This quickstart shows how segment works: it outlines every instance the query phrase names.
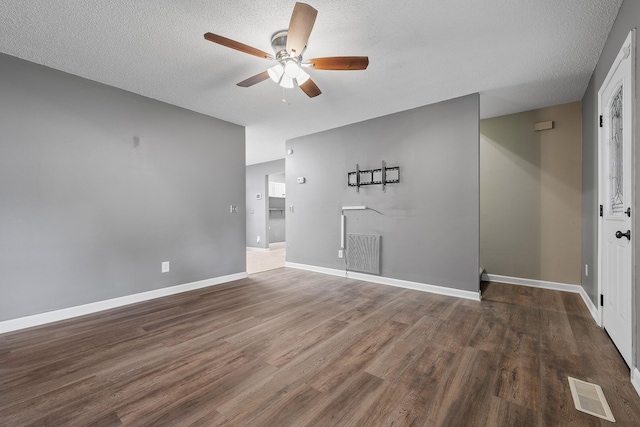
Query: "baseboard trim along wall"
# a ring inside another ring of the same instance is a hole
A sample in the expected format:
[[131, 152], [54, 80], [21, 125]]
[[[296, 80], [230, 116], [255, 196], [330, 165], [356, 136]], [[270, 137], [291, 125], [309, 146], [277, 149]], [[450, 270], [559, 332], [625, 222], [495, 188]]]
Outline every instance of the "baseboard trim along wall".
[[246, 247], [246, 250], [249, 251], [255, 251], [266, 252], [270, 251], [270, 248], [251, 247]]
[[597, 324], [601, 326], [599, 313], [597, 308], [590, 299], [583, 287], [579, 285], [567, 284], [556, 282], [543, 281], [537, 280], [482, 273], [482, 280], [487, 281], [491, 281], [509, 284], [527, 286], [532, 287], [580, 294], [586, 306]]
[[233, 274], [154, 290], [111, 299], [53, 311], [4, 321], [0, 321], [0, 333], [4, 333], [42, 325], [111, 309], [149, 300], [181, 293], [239, 280], [249, 277], [246, 272]]
[[635, 389], [639, 396], [640, 394], [640, 372], [637, 367], [632, 370], [631, 381], [631, 382]]
[[438, 286], [385, 277], [349, 271], [333, 269], [289, 262], [285, 262], [285, 267], [295, 268], [329, 275], [365, 281], [373, 283], [403, 288], [443, 295], [473, 300], [480, 301], [480, 297], [479, 293]]

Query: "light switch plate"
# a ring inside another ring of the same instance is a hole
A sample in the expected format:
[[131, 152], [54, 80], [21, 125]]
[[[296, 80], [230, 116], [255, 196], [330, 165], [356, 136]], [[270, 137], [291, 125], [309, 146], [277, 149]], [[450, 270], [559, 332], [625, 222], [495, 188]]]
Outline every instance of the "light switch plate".
[[161, 263], [161, 271], [162, 273], [166, 273], [170, 271], [170, 262], [168, 261]]

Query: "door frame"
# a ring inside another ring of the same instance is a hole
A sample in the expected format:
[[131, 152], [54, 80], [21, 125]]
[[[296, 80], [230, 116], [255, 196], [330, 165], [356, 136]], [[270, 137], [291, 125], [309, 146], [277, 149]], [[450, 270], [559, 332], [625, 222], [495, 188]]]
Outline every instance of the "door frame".
[[[628, 104], [631, 109], [631, 127], [631, 168], [629, 172], [631, 176], [630, 205], [632, 209], [632, 225], [635, 221], [633, 216], [640, 213], [636, 210], [635, 183], [636, 170], [635, 161], [636, 100], [635, 91], [635, 83], [636, 38], [635, 29], [632, 29], [626, 38], [607, 75], [599, 89], [597, 101], [598, 115], [596, 119], [597, 133], [597, 147], [598, 179], [597, 192], [598, 208], [605, 205], [604, 194], [604, 186], [608, 184], [607, 180], [603, 178], [603, 161], [604, 139], [602, 129], [599, 125], [599, 117], [603, 115], [601, 99], [603, 90], [608, 84], [623, 61], [631, 56], [629, 63], [631, 67], [631, 99]], [[603, 308], [600, 302], [603, 289], [602, 279], [603, 275], [602, 261], [604, 240], [603, 233], [604, 218], [598, 214], [597, 229], [597, 264], [598, 268], [597, 281], [597, 304], [598, 316], [596, 320], [599, 326], [604, 328], [603, 317]], [[635, 269], [632, 262], [631, 267], [632, 323], [631, 341], [632, 351], [632, 362], [635, 357], [636, 351], [636, 343], [634, 339], [633, 328], [637, 314], [634, 308], [635, 304]], [[631, 253], [632, 261], [635, 259], [636, 248], [635, 241], [638, 235], [637, 230], [633, 230], [631, 242]], [[633, 366], [629, 367], [633, 373]]]

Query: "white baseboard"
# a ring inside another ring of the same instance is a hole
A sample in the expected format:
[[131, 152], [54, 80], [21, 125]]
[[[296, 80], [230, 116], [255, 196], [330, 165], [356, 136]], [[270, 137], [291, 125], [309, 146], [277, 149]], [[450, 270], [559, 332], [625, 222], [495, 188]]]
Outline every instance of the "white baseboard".
[[639, 396], [640, 394], [640, 372], [637, 368], [633, 368], [631, 378], [631, 382]]
[[271, 248], [279, 248], [285, 246], [286, 246], [286, 242], [277, 242], [273, 243], [270, 243], [269, 246]]
[[480, 297], [479, 293], [438, 286], [403, 280], [355, 272], [314, 266], [310, 265], [286, 262], [285, 267], [300, 269], [315, 272], [341, 277], [348, 278], [386, 285], [432, 293], [449, 296], [468, 299], [476, 301], [480, 301]]
[[333, 269], [303, 264], [289, 262], [285, 262], [285, 267], [287, 267], [309, 271], [340, 277], [346, 277], [346, 271], [344, 270]]
[[246, 247], [246, 250], [249, 251], [256, 251], [267, 252], [271, 249], [267, 248], [251, 247]]
[[119, 297], [111, 299], [53, 311], [4, 321], [0, 321], [0, 333], [4, 333], [46, 324], [128, 305], [167, 296], [247, 278], [248, 276], [246, 272], [238, 273], [160, 289]]
[[532, 287], [580, 294], [582, 299], [593, 318], [600, 327], [601, 325], [599, 313], [597, 308], [590, 299], [583, 287], [579, 285], [537, 280], [498, 275], [484, 273], [482, 276], [482, 280], [487, 281], [491, 281], [509, 284], [527, 286]]

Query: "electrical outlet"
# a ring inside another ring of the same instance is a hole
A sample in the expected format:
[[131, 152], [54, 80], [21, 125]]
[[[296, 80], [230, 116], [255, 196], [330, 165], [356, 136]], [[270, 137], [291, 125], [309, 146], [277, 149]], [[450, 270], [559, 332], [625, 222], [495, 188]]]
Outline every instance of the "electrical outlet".
[[589, 277], [588, 276], [589, 274], [588, 265], [588, 264], [585, 264], [585, 276]]
[[257, 236], [257, 243], [260, 243], [260, 236]]
[[170, 262], [168, 261], [161, 263], [161, 271], [162, 273], [166, 273], [170, 271]]
[[344, 250], [340, 249], [338, 251], [338, 258], [342, 259], [343, 257], [343, 251]]
[[238, 213], [238, 205], [230, 205], [230, 213]]

